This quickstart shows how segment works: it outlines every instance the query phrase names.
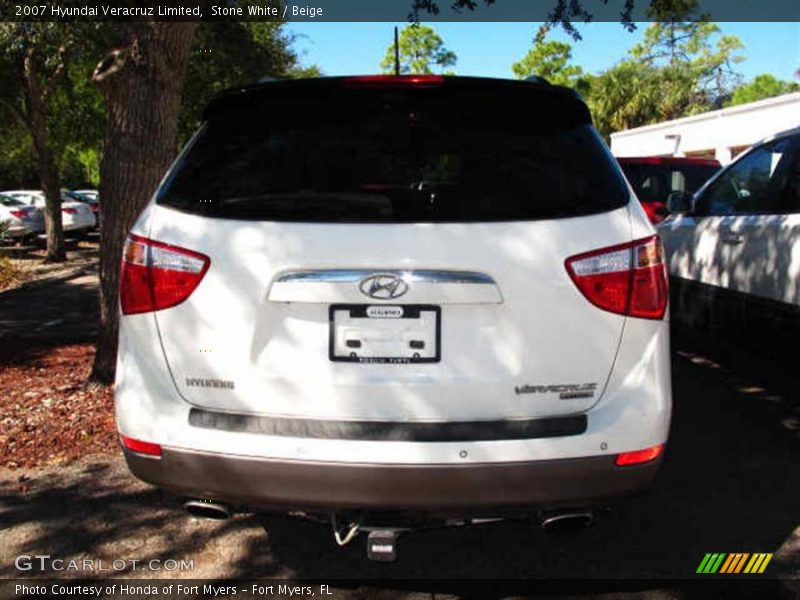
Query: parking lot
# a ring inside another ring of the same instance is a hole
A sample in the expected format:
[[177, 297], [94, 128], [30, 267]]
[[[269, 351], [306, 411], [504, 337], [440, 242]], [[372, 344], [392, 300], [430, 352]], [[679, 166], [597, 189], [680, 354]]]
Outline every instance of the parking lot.
[[[47, 554], [68, 559], [192, 559], [193, 571], [136, 571], [138, 577], [258, 578], [276, 577], [371, 580], [363, 584], [419, 591], [448, 589], [448, 584], [432, 580], [501, 579], [599, 580], [568, 589], [586, 593], [594, 590], [627, 591], [655, 589], [652, 579], [676, 580], [691, 577], [706, 552], [776, 552], [765, 575], [795, 578], [800, 574], [800, 526], [798, 511], [800, 425], [795, 373], [732, 342], [682, 332], [673, 339], [674, 420], [664, 467], [654, 492], [600, 516], [595, 527], [577, 533], [545, 534], [534, 523], [510, 522], [413, 534], [399, 539], [399, 560], [393, 564], [368, 563], [362, 537], [343, 549], [336, 547], [329, 527], [281, 518], [266, 519], [266, 535], [258, 517], [244, 514], [227, 521], [201, 521], [185, 514], [177, 501], [130, 477], [117, 451], [82, 456], [66, 465], [0, 470], [0, 522], [2, 526], [0, 577], [15, 577], [14, 558], [20, 554]], [[95, 322], [97, 277], [90, 273], [72, 279], [41, 283], [0, 296], [5, 348], [16, 348], [18, 356], [34, 356], [91, 339]], [[13, 361], [6, 352], [0, 365], [0, 380]], [[776, 594], [791, 582], [775, 583]], [[58, 327], [41, 325], [59, 319]], [[132, 576], [125, 568], [115, 575]], [[414, 580], [403, 587], [396, 580]], [[34, 310], [38, 326], [30, 321]]]

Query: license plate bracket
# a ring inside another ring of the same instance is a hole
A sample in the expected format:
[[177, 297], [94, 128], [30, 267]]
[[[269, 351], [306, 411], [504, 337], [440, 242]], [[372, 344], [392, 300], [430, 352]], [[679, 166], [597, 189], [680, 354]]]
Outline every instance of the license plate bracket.
[[337, 362], [399, 364], [435, 363], [441, 360], [441, 307], [434, 305], [333, 304], [329, 308], [329, 360]]

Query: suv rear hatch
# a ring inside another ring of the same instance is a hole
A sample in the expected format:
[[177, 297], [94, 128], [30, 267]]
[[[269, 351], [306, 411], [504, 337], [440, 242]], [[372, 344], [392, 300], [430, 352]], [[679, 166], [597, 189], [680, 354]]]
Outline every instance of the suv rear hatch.
[[626, 317], [598, 309], [581, 294], [564, 265], [570, 256], [631, 241], [627, 189], [617, 167], [591, 125], [585, 105], [570, 91], [540, 84], [461, 78], [413, 77], [363, 77], [272, 83], [223, 95], [208, 106], [203, 127], [159, 190], [149, 236], [196, 265], [202, 281], [185, 301], [154, 313], [166, 358], [180, 394], [195, 406], [226, 412], [338, 420], [451, 421], [529, 418], [581, 414], [598, 401], [613, 365]]

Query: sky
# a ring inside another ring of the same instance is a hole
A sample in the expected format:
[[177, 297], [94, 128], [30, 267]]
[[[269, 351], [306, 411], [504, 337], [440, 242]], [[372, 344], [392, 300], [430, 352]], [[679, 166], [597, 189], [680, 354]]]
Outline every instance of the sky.
[[[380, 72], [378, 65], [392, 40], [394, 23], [294, 23], [287, 25], [288, 31], [298, 36], [294, 46], [305, 65], [317, 64], [326, 75], [364, 74]], [[539, 23], [437, 23], [432, 25], [443, 39], [446, 47], [459, 55], [455, 70], [457, 74], [494, 77], [512, 77], [511, 65], [522, 57], [531, 47]], [[745, 61], [736, 67], [747, 81], [762, 73], [770, 73], [781, 79], [800, 81], [794, 74], [800, 67], [800, 22], [769, 23], [719, 23], [722, 33], [738, 36], [744, 44]], [[638, 24], [637, 30], [629, 34], [620, 24], [603, 22], [577, 25], [583, 40], [575, 42], [561, 32], [551, 33], [551, 38], [573, 43], [573, 61], [587, 72], [598, 73], [610, 67], [626, 55], [628, 49], [640, 40], [647, 23]], [[401, 28], [407, 23], [397, 23]]]

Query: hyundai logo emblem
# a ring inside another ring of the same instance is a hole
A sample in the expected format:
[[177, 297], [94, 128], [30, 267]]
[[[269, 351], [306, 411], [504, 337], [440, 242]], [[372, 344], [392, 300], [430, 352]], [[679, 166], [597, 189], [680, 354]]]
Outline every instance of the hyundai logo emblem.
[[366, 296], [377, 299], [394, 299], [404, 295], [408, 290], [408, 284], [399, 276], [392, 274], [374, 274], [365, 278], [360, 282], [359, 287], [360, 291]]

